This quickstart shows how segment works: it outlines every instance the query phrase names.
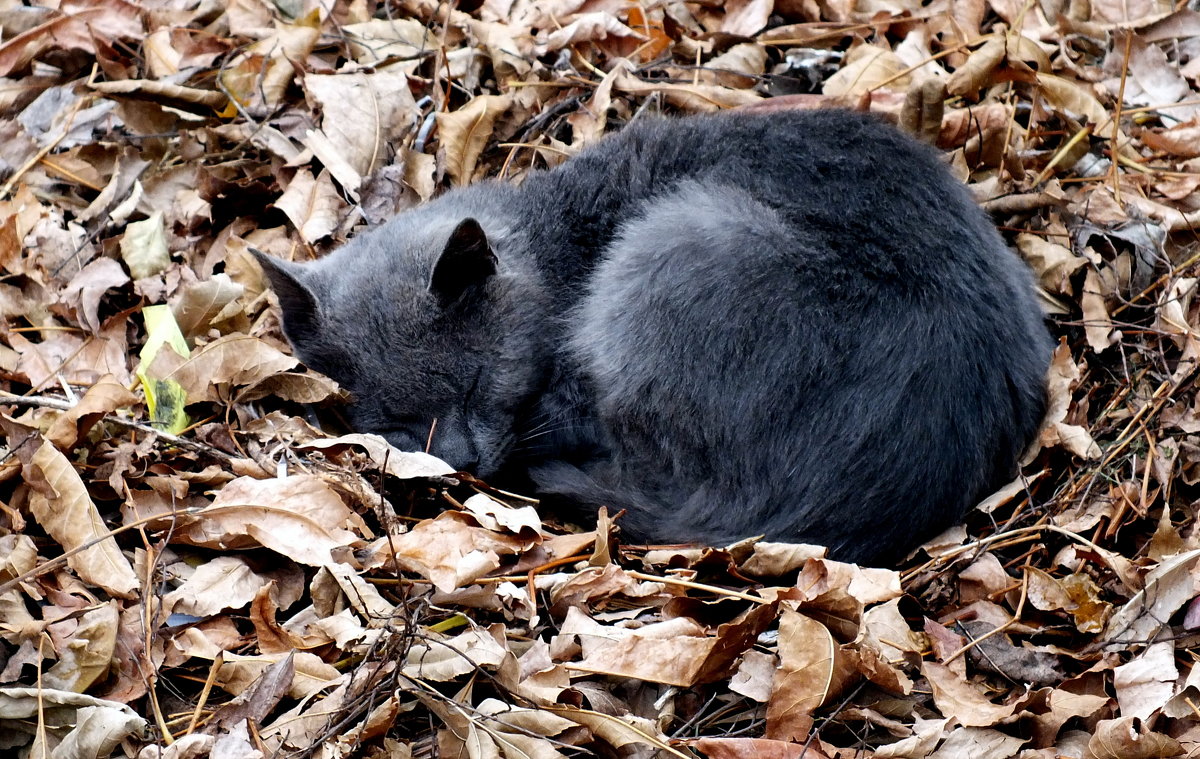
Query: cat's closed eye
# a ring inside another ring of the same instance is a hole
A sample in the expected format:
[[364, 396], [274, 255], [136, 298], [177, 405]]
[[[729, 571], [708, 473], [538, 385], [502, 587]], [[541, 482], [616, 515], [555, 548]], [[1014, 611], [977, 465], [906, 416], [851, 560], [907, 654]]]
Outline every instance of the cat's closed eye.
[[431, 432], [435, 427], [436, 421], [410, 418], [399, 420], [388, 420], [388, 426], [376, 431], [398, 449], [406, 451], [425, 451]]

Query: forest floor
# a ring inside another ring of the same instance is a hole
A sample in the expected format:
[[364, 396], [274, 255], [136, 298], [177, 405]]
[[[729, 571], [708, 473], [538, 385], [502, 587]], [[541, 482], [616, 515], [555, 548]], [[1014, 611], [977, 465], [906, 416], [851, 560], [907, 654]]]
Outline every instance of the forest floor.
[[[712, 2], [347, 0], [51, 0], [35, 6], [0, 0], [0, 429], [0, 751], [31, 757], [494, 757], [619, 756], [1149, 759], [1200, 754], [1200, 490], [1197, 277], [1200, 272], [1200, 12], [1154, 0], [743, 0]], [[292, 359], [250, 246], [293, 261], [318, 257], [365, 225], [484, 175], [520, 181], [645, 112], [697, 112], [762, 104], [783, 107], [841, 106], [876, 111], [938, 147], [1033, 269], [1059, 345], [1050, 375], [1050, 413], [1022, 477], [893, 570], [829, 561], [817, 547], [751, 541], [723, 548], [629, 546], [608, 515], [593, 529], [575, 528], [420, 454], [400, 454], [372, 436], [321, 434], [309, 410], [337, 399], [337, 386]]]

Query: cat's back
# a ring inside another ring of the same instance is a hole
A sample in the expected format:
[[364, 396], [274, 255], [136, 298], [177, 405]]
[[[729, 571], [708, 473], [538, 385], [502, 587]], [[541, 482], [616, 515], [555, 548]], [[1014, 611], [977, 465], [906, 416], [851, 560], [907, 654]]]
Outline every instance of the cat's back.
[[533, 175], [521, 190], [530, 203], [530, 215], [547, 214], [538, 228], [552, 228], [567, 221], [570, 230], [547, 238], [547, 264], [593, 256], [617, 234], [622, 224], [651, 208], [656, 200], [673, 193], [681, 181], [709, 186], [716, 196], [728, 189], [745, 194], [775, 213], [825, 255], [803, 262], [832, 274], [841, 269], [900, 284], [918, 279], [960, 289], [967, 280], [943, 277], [946, 268], [1012, 266], [1013, 259], [993, 255], [1003, 244], [964, 186], [951, 176], [937, 153], [873, 115], [836, 109], [784, 111], [736, 111], [683, 118], [649, 117], [637, 120], [553, 170]]
[[932, 150], [866, 114], [818, 112], [734, 114], [638, 124], [566, 165], [557, 181], [609, 199], [591, 208], [617, 208], [581, 305], [573, 312], [571, 348], [596, 395], [596, 411], [615, 441], [612, 459], [580, 482], [559, 468], [540, 482], [544, 489], [629, 509], [626, 524], [635, 535], [652, 540], [728, 540], [754, 533], [826, 543], [846, 557], [865, 558], [886, 554], [940, 528], [1008, 477], [1040, 420], [1049, 343], [1027, 270]]

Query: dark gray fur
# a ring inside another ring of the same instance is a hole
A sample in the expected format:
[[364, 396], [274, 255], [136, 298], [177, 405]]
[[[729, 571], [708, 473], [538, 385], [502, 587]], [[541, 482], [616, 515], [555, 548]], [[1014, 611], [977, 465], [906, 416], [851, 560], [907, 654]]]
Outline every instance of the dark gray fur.
[[431, 453], [486, 478], [514, 470], [528, 474], [543, 493], [629, 512], [620, 524], [634, 540], [722, 542], [757, 534], [829, 545], [835, 557], [862, 562], [891, 560], [960, 518], [966, 509], [1014, 474], [1017, 457], [1039, 427], [1051, 344], [1025, 267], [932, 151], [870, 116], [838, 111], [733, 114], [639, 121], [551, 171], [534, 173], [519, 187], [489, 181], [455, 191], [360, 235], [332, 255], [304, 267], [263, 260], [283, 307], [285, 331], [302, 360], [352, 391], [351, 423], [407, 449], [423, 449], [435, 418]]

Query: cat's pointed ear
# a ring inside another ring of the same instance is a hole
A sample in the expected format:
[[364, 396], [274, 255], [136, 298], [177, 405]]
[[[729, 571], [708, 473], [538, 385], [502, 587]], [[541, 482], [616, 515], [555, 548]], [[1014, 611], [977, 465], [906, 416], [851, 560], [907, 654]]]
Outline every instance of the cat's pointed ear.
[[497, 272], [497, 260], [481, 227], [475, 219], [469, 217], [460, 222], [451, 235], [432, 272], [429, 290], [436, 295], [442, 305], [449, 305], [459, 300], [467, 290], [482, 284]]
[[319, 305], [316, 295], [304, 281], [303, 270], [299, 265], [277, 259], [251, 246], [248, 250], [253, 254], [265, 273], [279, 301], [282, 313], [284, 330], [289, 340], [295, 342], [314, 335], [318, 331], [319, 315]]

